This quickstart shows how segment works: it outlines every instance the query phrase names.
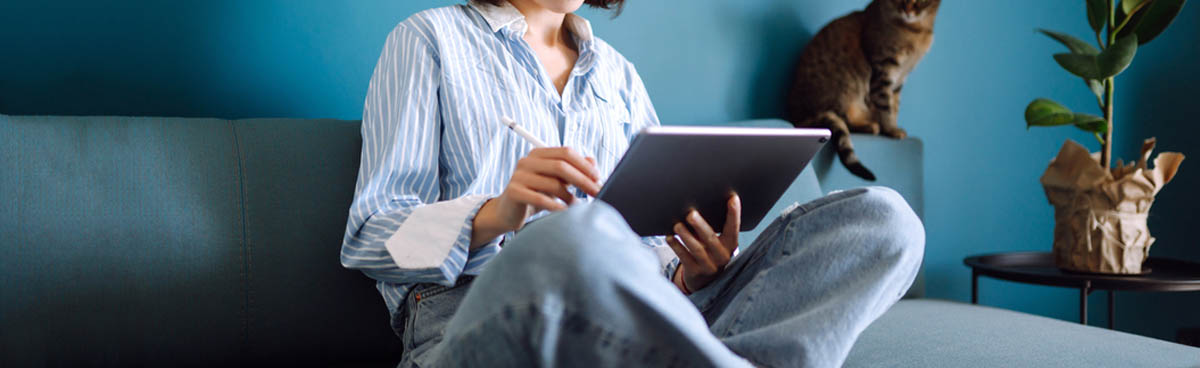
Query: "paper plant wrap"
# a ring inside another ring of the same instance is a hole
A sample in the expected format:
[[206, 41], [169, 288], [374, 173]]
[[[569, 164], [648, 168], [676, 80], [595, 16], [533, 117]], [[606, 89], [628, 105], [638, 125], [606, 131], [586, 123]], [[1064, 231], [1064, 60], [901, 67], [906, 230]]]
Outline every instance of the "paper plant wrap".
[[1161, 153], [1154, 161], [1154, 169], [1146, 166], [1156, 141], [1152, 137], [1143, 144], [1140, 161], [1128, 165], [1118, 164], [1111, 170], [1101, 167], [1098, 153], [1092, 154], [1080, 144], [1070, 140], [1066, 141], [1041, 178], [1047, 198], [1055, 210], [1055, 225], [1053, 250], [1058, 268], [1076, 271], [1117, 274], [1142, 274], [1142, 265], [1154, 240], [1147, 226], [1147, 216], [1156, 195], [1163, 186], [1173, 178], [1185, 156], [1178, 153]]

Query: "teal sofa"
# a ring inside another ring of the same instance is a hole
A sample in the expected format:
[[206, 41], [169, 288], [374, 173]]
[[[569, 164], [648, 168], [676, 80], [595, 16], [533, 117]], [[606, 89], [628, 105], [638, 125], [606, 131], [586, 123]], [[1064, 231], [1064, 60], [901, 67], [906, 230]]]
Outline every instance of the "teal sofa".
[[[360, 145], [358, 122], [326, 120], [233, 120], [129, 117], [0, 116], [0, 332], [0, 367], [83, 366], [394, 366], [398, 360], [398, 342], [388, 327], [388, 314], [370, 279], [341, 267], [337, 259], [357, 169]], [[1127, 366], [1200, 367], [1200, 349], [1026, 314], [945, 301], [920, 299], [923, 283], [919, 281], [909, 295], [863, 333], [845, 366], [950, 367], [975, 366], [1043, 366], [1066, 367]], [[896, 188], [922, 214], [922, 145], [917, 139], [898, 141], [856, 136], [858, 151], [886, 185]], [[835, 189], [859, 185], [826, 150], [800, 177], [783, 202], [803, 201]], [[780, 121], [754, 121], [738, 125], [786, 126]]]

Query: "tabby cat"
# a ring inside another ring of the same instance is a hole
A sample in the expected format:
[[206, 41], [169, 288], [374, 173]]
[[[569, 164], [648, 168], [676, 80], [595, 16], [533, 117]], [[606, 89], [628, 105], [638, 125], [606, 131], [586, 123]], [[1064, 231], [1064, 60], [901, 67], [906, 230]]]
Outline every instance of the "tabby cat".
[[875, 175], [863, 165], [856, 155], [850, 139], [850, 132], [877, 134], [899, 139], [906, 137], [906, 132], [898, 126], [897, 117], [900, 92], [908, 75], [929, 49], [933, 40], [933, 25], [941, 0], [875, 0], [864, 10], [855, 12], [833, 21], [818, 32], [805, 48], [798, 63], [795, 81], [787, 97], [785, 118], [798, 127], [824, 127], [830, 129], [841, 161], [853, 174], [874, 182]]

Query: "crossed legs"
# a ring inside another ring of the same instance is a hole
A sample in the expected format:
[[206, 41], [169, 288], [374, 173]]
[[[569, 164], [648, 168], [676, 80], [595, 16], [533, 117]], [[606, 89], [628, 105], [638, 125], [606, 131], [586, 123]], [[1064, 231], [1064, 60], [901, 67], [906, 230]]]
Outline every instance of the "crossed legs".
[[735, 366], [840, 366], [858, 335], [902, 296], [913, 281], [923, 255], [924, 233], [920, 221], [899, 195], [887, 188], [865, 188], [836, 193], [796, 207], [776, 219], [764, 233], [734, 259], [716, 281], [690, 296], [683, 296], [662, 274], [655, 254], [641, 243], [615, 211], [600, 202], [579, 205], [532, 223], [509, 243], [474, 282], [446, 327], [443, 338], [417, 361], [434, 366]]

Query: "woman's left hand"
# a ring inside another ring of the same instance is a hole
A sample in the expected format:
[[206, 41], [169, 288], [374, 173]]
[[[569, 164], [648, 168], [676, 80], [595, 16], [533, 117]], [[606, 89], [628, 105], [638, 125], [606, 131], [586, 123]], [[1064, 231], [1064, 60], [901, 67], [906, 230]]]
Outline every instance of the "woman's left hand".
[[715, 279], [729, 262], [734, 251], [738, 246], [738, 231], [740, 227], [740, 199], [735, 193], [727, 202], [727, 216], [723, 230], [719, 234], [706, 222], [696, 210], [689, 211], [685, 221], [690, 225], [690, 229], [682, 223], [678, 223], [674, 226], [675, 236], [667, 236], [666, 241], [679, 258], [680, 264], [673, 279], [676, 285], [686, 294], [703, 288]]

